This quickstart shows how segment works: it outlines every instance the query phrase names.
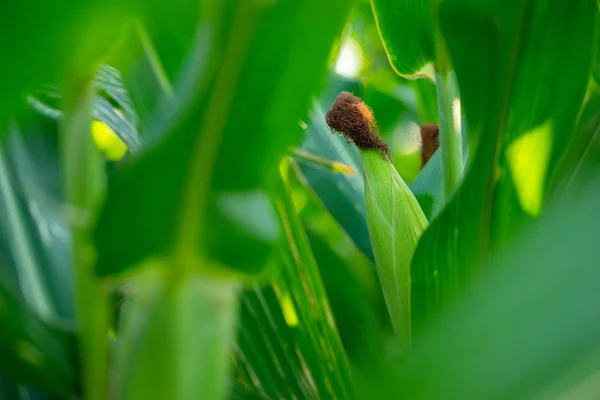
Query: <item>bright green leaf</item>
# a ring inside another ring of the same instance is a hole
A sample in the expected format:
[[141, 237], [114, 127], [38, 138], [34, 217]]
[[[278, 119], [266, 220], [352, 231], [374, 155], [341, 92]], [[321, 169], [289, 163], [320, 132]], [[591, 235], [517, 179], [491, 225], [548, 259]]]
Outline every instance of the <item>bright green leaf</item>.
[[[444, 317], [432, 325], [415, 349], [414, 358], [408, 364], [402, 378], [397, 380], [397, 390], [401, 390], [410, 398], [459, 398], [496, 399], [519, 398], [569, 398], [568, 390], [589, 379], [590, 384], [598, 381], [594, 376], [600, 368], [599, 344], [600, 318], [598, 283], [600, 279], [597, 257], [597, 239], [600, 233], [596, 210], [600, 197], [597, 172], [587, 180], [583, 189], [577, 189], [545, 212], [535, 227], [524, 232], [495, 259], [487, 274], [479, 277]], [[594, 390], [583, 398], [598, 397], [598, 387]]]
[[403, 0], [399, 1], [389, 0], [371, 0], [373, 10], [379, 31], [391, 65], [397, 73], [403, 76], [427, 75], [431, 77], [431, 71], [424, 71], [425, 67], [434, 61], [435, 51], [432, 11], [433, 7], [431, 1], [419, 0]]
[[[444, 0], [440, 6], [440, 25], [460, 88], [462, 108], [466, 116], [470, 153], [467, 169], [462, 185], [422, 238], [412, 264], [414, 316], [417, 328], [449, 304], [478, 272], [493, 250], [501, 248], [529, 219], [526, 208], [536, 212], [543, 207], [547, 181], [572, 134], [578, 110], [584, 95], [596, 42], [597, 9], [594, 2], [563, 2], [558, 0], [522, 2], [516, 0], [501, 4], [468, 0]], [[541, 148], [512, 146], [525, 134], [542, 126], [547, 127], [549, 136]], [[526, 167], [539, 169], [525, 187], [522, 183], [523, 171], [513, 162], [512, 172], [509, 166], [510, 160], [527, 160], [520, 165], [535, 163], [542, 155], [547, 168], [542, 164]]]

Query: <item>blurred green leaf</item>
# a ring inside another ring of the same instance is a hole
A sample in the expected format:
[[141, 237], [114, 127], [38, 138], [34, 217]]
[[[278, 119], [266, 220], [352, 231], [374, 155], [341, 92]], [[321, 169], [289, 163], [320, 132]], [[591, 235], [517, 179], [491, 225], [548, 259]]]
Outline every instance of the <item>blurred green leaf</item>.
[[269, 398], [260, 395], [253, 391], [248, 389], [238, 382], [234, 382], [231, 395], [229, 398], [233, 400], [268, 400]]
[[237, 301], [238, 283], [229, 279], [216, 279], [195, 275], [173, 285], [165, 285], [164, 266], [152, 265], [164, 271], [150, 270], [132, 280], [133, 299], [126, 312], [124, 330], [119, 342], [118, 375], [119, 379], [115, 396], [124, 399], [160, 398], [195, 399], [202, 397], [217, 399], [225, 398], [227, 388], [220, 383], [227, 380], [229, 348], [234, 339], [235, 326], [237, 322]]
[[[167, 81], [173, 83], [178, 79], [183, 62], [189, 54], [189, 50], [193, 43], [198, 25], [198, 19], [210, 17], [211, 11], [201, 2], [193, 0], [176, 0], [171, 2], [153, 1], [149, 5], [143, 1], [138, 13], [140, 24], [143, 30], [141, 37], [143, 46], [151, 45], [156, 59], [150, 62], [160, 61], [160, 67]], [[223, 1], [220, 7], [222, 11], [230, 13], [234, 3]], [[123, 47], [125, 51], [131, 51], [127, 47]], [[210, 18], [205, 21], [210, 23]], [[149, 50], [145, 47], [144, 51]]]
[[66, 216], [72, 245], [72, 264], [75, 287], [76, 323], [78, 336], [82, 357], [82, 383], [84, 395], [88, 400], [102, 400], [107, 396], [109, 379], [109, 352], [107, 338], [109, 323], [109, 302], [105, 283], [98, 280], [93, 271], [95, 257], [90, 238], [90, 234], [97, 205], [105, 189], [105, 160], [95, 144], [91, 133], [94, 86], [91, 77], [72, 81], [65, 87], [65, 95], [62, 103], [64, 113], [59, 125], [59, 138], [64, 198], [67, 206]]
[[3, 213], [6, 217], [8, 243], [11, 250], [11, 254], [18, 269], [17, 274], [23, 295], [27, 305], [38, 315], [47, 319], [51, 318], [55, 313], [55, 307], [43, 278], [40, 262], [35, 256], [34, 244], [28, 231], [27, 220], [29, 215], [20, 205], [14, 189], [15, 187], [9, 174], [9, 166], [4, 149], [0, 146], [0, 197]]
[[590, 161], [600, 149], [600, 88], [594, 84], [588, 90], [587, 98], [580, 112], [576, 129], [567, 148], [561, 158], [552, 178], [551, 185], [551, 189], [555, 191], [566, 191], [571, 185], [577, 179], [590, 163]]
[[516, 0], [500, 4], [466, 0], [446, 0], [440, 4], [440, 24], [460, 87], [462, 106], [467, 118], [471, 156], [463, 183], [448, 205], [432, 223], [420, 242], [412, 265], [415, 314], [417, 327], [450, 303], [480, 269], [492, 250], [498, 249], [529, 220], [539, 214], [543, 206], [547, 180], [570, 138], [579, 106], [584, 94], [592, 56], [595, 45], [597, 12], [595, 3], [551, 1], [520, 2]]
[[[173, 82], [170, 77], [166, 74], [163, 62], [157, 52], [154, 44], [148, 34], [147, 28], [140, 22], [130, 24], [123, 33], [121, 44], [112, 55], [109, 62], [120, 70], [123, 84], [131, 98], [137, 117], [139, 131], [144, 139], [151, 140], [157, 138], [149, 137], [149, 133], [153, 131], [152, 127], [159, 118], [165, 118], [159, 111], [164, 104], [169, 104], [174, 98]], [[185, 54], [184, 49], [179, 49], [184, 54], [168, 54], [176, 61], [181, 62]]]
[[398, 74], [404, 76], [414, 76], [421, 73], [426, 65], [434, 60], [435, 52], [434, 34], [432, 14], [432, 6], [430, 1], [408, 0], [399, 1], [387, 0], [371, 0], [376, 22], [391, 65]]
[[[223, 207], [223, 197], [259, 199], [251, 202], [239, 202], [235, 215], [251, 215], [257, 204], [269, 216], [269, 204], [259, 188], [275, 173], [277, 162], [288, 146], [298, 141], [302, 132], [298, 123], [309, 103], [310, 97], [320, 87], [331, 47], [341, 30], [350, 6], [345, 0], [339, 0], [326, 6], [313, 0], [301, 4], [281, 3], [266, 5], [246, 4], [245, 16], [237, 15], [235, 22], [216, 4], [215, 18], [204, 30], [205, 47], [209, 46], [210, 64], [199, 72], [193, 103], [180, 105], [178, 123], [164, 125], [171, 131], [164, 141], [150, 149], [139, 159], [122, 169], [109, 185], [108, 198], [100, 217], [95, 237], [99, 253], [98, 273], [104, 275], [121, 271], [151, 256], [164, 255], [172, 251], [177, 232], [193, 232], [207, 210], [219, 210], [205, 214], [208, 220], [202, 226], [231, 226], [226, 238], [246, 246], [238, 251], [237, 260], [221, 260], [220, 255], [232, 252], [211, 243], [202, 250], [229, 267], [249, 271], [261, 270], [277, 236], [276, 226], [261, 232], [262, 226], [245, 226]], [[310, 18], [313, 28], [300, 38], [295, 32]], [[214, 235], [203, 235], [202, 240], [192, 239], [194, 248]], [[204, 206], [195, 200], [205, 196]], [[306, 60], [302, 65], [295, 63], [296, 58]], [[228, 46], [221, 45], [228, 38]]]
[[595, 60], [592, 72], [593, 72], [593, 77], [597, 85], [600, 84], [600, 53], [599, 49], [600, 45], [598, 45], [596, 49]]
[[[5, 155], [3, 167], [7, 181], [0, 202], [4, 207], [1, 213], [7, 216], [0, 219], [13, 222], [5, 224], [6, 229], [0, 237], [0, 243], [6, 243], [6, 254], [11, 256], [16, 275], [22, 292], [27, 298], [31, 296], [46, 295], [49, 303], [43, 307], [51, 307], [53, 317], [73, 318], [73, 308], [70, 240], [61, 204], [62, 198], [55, 121], [28, 114], [24, 121], [14, 122], [0, 149]], [[30, 280], [35, 278], [42, 287], [38, 292], [34, 292], [35, 284]], [[33, 272], [37, 278], [30, 276]]]
[[[125, 144], [131, 153], [138, 153], [142, 146], [142, 140], [138, 131], [138, 119], [137, 114], [133, 107], [130, 97], [124, 86], [119, 72], [108, 65], [102, 65], [95, 75], [94, 80], [95, 91], [94, 102], [92, 111], [94, 119], [103, 122], [114, 131]], [[60, 104], [54, 104], [63, 98], [62, 90], [56, 88], [46, 88], [38, 91], [33, 95], [28, 96], [27, 101], [31, 107], [41, 114], [52, 119], [58, 120], [63, 117], [63, 112], [58, 108]]]
[[[107, 201], [99, 218], [95, 237], [99, 256], [97, 272], [103, 275], [118, 273], [148, 259], [158, 260], [161, 277], [151, 284], [149, 297], [140, 300], [139, 307], [129, 309], [127, 340], [118, 346], [123, 379], [119, 391], [127, 398], [173, 395], [180, 398], [197, 398], [201, 393], [215, 399], [224, 397], [229, 353], [237, 319], [237, 296], [228, 288], [239, 281], [234, 277], [220, 278], [224, 267], [242, 272], [258, 272], [267, 264], [280, 229], [265, 189], [277, 170], [278, 161], [290, 145], [300, 139], [299, 119], [304, 113], [312, 95], [319, 87], [333, 42], [341, 32], [349, 7], [343, 0], [325, 7], [313, 0], [300, 4], [287, 3], [267, 4], [243, 1], [221, 4], [203, 3], [203, 16], [190, 59], [180, 77], [185, 83], [181, 91], [175, 90], [176, 101], [166, 105], [158, 123], [148, 137], [153, 138], [166, 137], [116, 173], [109, 186]], [[314, 30], [300, 38], [296, 33], [310, 16]], [[207, 321], [213, 329], [200, 337], [196, 333], [206, 331]], [[170, 354], [165, 361], [155, 354]], [[307, 60], [301, 66], [295, 59]]]
[[0, 364], [0, 373], [7, 376], [16, 381], [29, 383], [40, 387], [57, 396], [61, 396], [65, 398], [74, 396], [77, 391], [76, 382], [76, 376], [73, 361], [74, 354], [72, 354], [66, 336], [55, 331], [31, 312], [27, 308], [8, 286], [4, 278], [0, 276], [0, 356], [2, 360]]
[[[443, 398], [476, 398], [495, 399], [518, 398], [562, 398], [566, 391], [600, 369], [600, 309], [596, 306], [600, 301], [600, 292], [596, 289], [600, 278], [597, 260], [596, 243], [600, 225], [595, 217], [600, 195], [597, 173], [589, 178], [584, 188], [571, 191], [568, 197], [550, 207], [537, 225], [515, 238], [483, 276], [479, 277], [461, 300], [438, 322], [431, 325], [397, 384], [408, 397], [418, 399]], [[597, 390], [587, 398], [597, 397]]]
[[114, 43], [131, 9], [131, 2], [117, 2], [112, 0], [90, 3], [71, 0], [58, 3], [50, 3], [42, 1], [26, 1], [4, 6], [0, 15], [0, 36], [7, 39], [0, 42], [0, 53], [5, 61], [0, 68], [0, 73], [6, 77], [0, 99], [0, 120], [5, 121], [18, 107], [20, 101], [26, 93], [37, 88], [41, 84], [56, 84], [61, 82], [67, 72], [76, 72], [82, 74], [91, 74]]
[[124, 87], [120, 73], [113, 68], [107, 65], [102, 65], [96, 74], [94, 80], [94, 84], [99, 93], [94, 99], [93, 116], [96, 119], [106, 123], [121, 139], [127, 146], [129, 151], [135, 153], [140, 152], [142, 145], [141, 137], [138, 132], [138, 119], [131, 100], [128, 93]]

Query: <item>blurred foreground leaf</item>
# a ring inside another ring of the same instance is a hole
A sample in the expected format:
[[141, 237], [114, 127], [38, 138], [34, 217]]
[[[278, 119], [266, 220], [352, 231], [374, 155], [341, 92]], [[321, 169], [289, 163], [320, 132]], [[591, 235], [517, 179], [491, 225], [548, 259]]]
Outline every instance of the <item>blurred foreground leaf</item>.
[[[415, 350], [415, 357], [408, 365], [398, 385], [411, 398], [419, 399], [442, 398], [476, 398], [495, 399], [518, 398], [556, 398], [600, 369], [600, 307], [600, 293], [597, 288], [600, 276], [597, 259], [596, 241], [600, 234], [600, 226], [596, 211], [600, 198], [599, 174], [588, 178], [585, 188], [572, 191], [567, 197], [552, 205], [536, 226], [516, 238], [494, 262], [494, 267], [474, 282], [465, 295], [439, 322], [432, 324]], [[595, 392], [586, 394], [589, 399], [599, 394], [597, 387]]]
[[0, 276], [0, 356], [2, 360], [0, 364], [0, 373], [7, 376], [16, 381], [35, 385], [46, 390], [56, 396], [71, 397], [77, 392], [76, 373], [73, 366], [74, 356], [69, 347], [67, 336], [54, 330], [32, 313], [28, 309], [9, 287], [4, 278]]
[[[165, 256], [174, 250], [174, 245], [188, 246], [195, 252], [199, 246], [208, 256], [229, 267], [248, 272], [258, 271], [262, 268], [278, 235], [275, 219], [261, 187], [275, 172], [277, 162], [287, 147], [300, 139], [301, 131], [298, 122], [309, 103], [310, 96], [320, 86], [331, 47], [340, 32], [349, 8], [345, 1], [339, 0], [326, 7], [314, 0], [301, 4], [281, 3], [266, 5], [251, 4], [241, 1], [235, 17], [226, 13], [217, 5], [207, 6], [207, 12], [215, 18], [198, 34], [204, 34], [210, 57], [207, 66], [204, 59], [197, 61], [206, 68], [198, 69], [192, 103], [182, 104], [175, 120], [165, 122], [164, 128], [170, 131], [168, 136], [133, 163], [124, 167], [109, 185], [107, 201], [100, 217], [95, 237], [100, 256], [97, 272], [102, 275], [119, 272], [152, 256]], [[309, 16], [314, 29], [300, 38], [296, 33]], [[203, 233], [197, 238], [197, 229], [204, 218], [203, 226], [221, 226], [209, 235]], [[233, 240], [241, 246], [236, 253], [232, 253], [228, 244]], [[255, 221], [241, 221], [252, 215], [257, 215]], [[293, 59], [307, 59], [301, 66]], [[267, 87], [261, 84], [266, 80], [272, 82]], [[282, 129], [289, 133], [282, 136]]]
[[6, 39], [0, 43], [0, 53], [5, 61], [0, 67], [0, 73], [5, 77], [11, 77], [4, 81], [2, 94], [0, 98], [0, 122], [12, 115], [27, 92], [36, 89], [42, 84], [57, 84], [61, 82], [65, 74], [74, 70], [82, 74], [92, 73], [115, 42], [132, 8], [130, 1], [118, 2], [110, 0], [93, 3], [69, 0], [53, 3], [41, 1], [27, 1], [3, 5], [0, 14], [0, 36]]
[[[166, 285], [163, 271], [151, 270], [133, 280], [134, 296], [126, 311], [125, 326], [119, 345], [117, 397], [123, 399], [160, 398], [195, 399], [202, 397], [221, 399], [226, 397], [227, 387], [220, 384], [229, 380], [227, 375], [229, 359], [228, 355], [237, 319], [237, 298], [238, 284], [230, 280], [212, 279], [197, 275], [174, 285]], [[154, 266], [164, 269], [162, 265]]]
[[[175, 92], [176, 100], [166, 105], [148, 138], [163, 138], [114, 174], [109, 186], [106, 201], [99, 217], [94, 239], [98, 252], [97, 273], [102, 276], [118, 274], [135, 266], [152, 266], [153, 273], [138, 276], [134, 289], [141, 291], [125, 314], [123, 339], [118, 348], [122, 380], [116, 392], [124, 398], [170, 397], [194, 399], [201, 395], [216, 399], [224, 398], [228, 392], [229, 357], [237, 328], [239, 273], [256, 273], [264, 269], [280, 236], [280, 227], [268, 193], [269, 181], [276, 176], [278, 163], [289, 147], [299, 141], [302, 132], [298, 123], [321, 84], [332, 46], [341, 31], [349, 9], [347, 1], [339, 0], [325, 6], [316, 0], [300, 3], [263, 3], [242, 0], [223, 3], [203, 2], [195, 44], [189, 51], [190, 60], [183, 69], [184, 90]], [[296, 33], [311, 20], [313, 29], [300, 36]], [[321, 352], [315, 360], [320, 360], [330, 353]], [[319, 390], [330, 390], [329, 386], [318, 386]]]
[[600, 88], [594, 84], [588, 88], [588, 94], [580, 112], [576, 129], [572, 137], [568, 147], [562, 156], [552, 178], [551, 185], [551, 189], [555, 191], [565, 191], [572, 185], [598, 154], [600, 147]]

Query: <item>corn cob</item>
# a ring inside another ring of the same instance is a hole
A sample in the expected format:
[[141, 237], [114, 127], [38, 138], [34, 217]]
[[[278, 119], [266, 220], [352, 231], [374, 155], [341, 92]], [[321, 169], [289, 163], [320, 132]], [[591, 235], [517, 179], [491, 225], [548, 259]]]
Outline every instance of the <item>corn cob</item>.
[[410, 264], [420, 236], [425, 229], [428, 223], [415, 197], [397, 172], [391, 161], [389, 148], [377, 133], [377, 125], [371, 109], [359, 98], [347, 92], [342, 92], [336, 100], [331, 110], [327, 112], [326, 121], [331, 129], [341, 133], [359, 148], [364, 180], [364, 186], [368, 229], [378, 274], [391, 321], [404, 353], [409, 352], [411, 345], [410, 307]]

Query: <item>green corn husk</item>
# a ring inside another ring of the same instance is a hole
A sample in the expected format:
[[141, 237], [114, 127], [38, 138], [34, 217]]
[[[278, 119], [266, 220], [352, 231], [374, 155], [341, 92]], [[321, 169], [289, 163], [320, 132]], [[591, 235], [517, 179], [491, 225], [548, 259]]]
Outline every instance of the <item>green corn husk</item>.
[[427, 226], [428, 222], [415, 197], [397, 172], [390, 160], [377, 149], [367, 149], [359, 151], [363, 168], [367, 223], [378, 274], [387, 306], [394, 329], [399, 338], [403, 353], [407, 353], [411, 348], [410, 305], [411, 298], [410, 264], [420, 236]]
[[428, 222], [415, 197], [399, 175], [390, 160], [389, 146], [377, 135], [378, 128], [372, 110], [359, 98], [348, 92], [341, 92], [326, 115], [326, 122], [332, 130], [341, 133], [359, 149], [363, 169], [368, 230], [383, 293], [394, 329], [399, 338], [401, 348], [404, 354], [409, 353], [411, 346], [411, 295], [410, 266], [418, 241]]

